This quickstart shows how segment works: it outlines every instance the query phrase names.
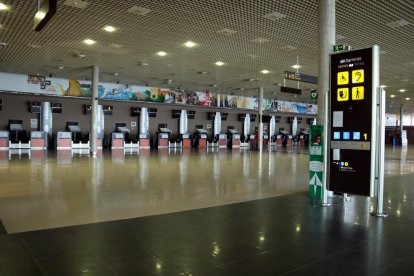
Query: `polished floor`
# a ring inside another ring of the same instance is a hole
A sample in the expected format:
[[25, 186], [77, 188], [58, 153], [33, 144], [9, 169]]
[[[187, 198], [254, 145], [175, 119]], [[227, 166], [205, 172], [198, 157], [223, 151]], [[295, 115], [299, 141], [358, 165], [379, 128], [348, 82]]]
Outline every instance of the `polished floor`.
[[144, 151], [125, 155], [123, 151], [107, 152], [97, 158], [82, 154], [67, 152], [51, 153], [32, 152], [29, 159], [28, 154], [14, 154], [6, 157], [0, 164], [0, 218], [9, 233], [129, 218], [202, 208], [276, 196], [307, 190], [308, 175], [307, 171], [308, 157], [305, 149], [296, 149], [294, 154], [285, 150], [271, 153], [265, 152], [260, 159], [258, 152], [237, 150], [193, 151], [189, 149], [184, 152], [178, 150]]
[[[20, 233], [0, 235], [0, 275], [280, 275], [414, 275], [414, 203], [414, 149], [386, 148], [385, 209], [390, 215], [386, 218], [377, 218], [370, 215], [372, 204], [369, 198], [353, 197], [348, 203], [337, 197], [332, 198], [332, 206], [323, 208], [306, 196], [308, 157], [305, 152], [266, 152], [261, 156], [255, 152], [228, 152], [152, 153], [148, 155], [105, 155], [95, 159], [81, 155], [36, 157], [20, 155], [7, 158], [1, 162], [0, 217], [8, 233], [16, 232]], [[60, 226], [60, 228], [26, 232], [22, 231]], [[59, 213], [66, 218], [58, 219]]]

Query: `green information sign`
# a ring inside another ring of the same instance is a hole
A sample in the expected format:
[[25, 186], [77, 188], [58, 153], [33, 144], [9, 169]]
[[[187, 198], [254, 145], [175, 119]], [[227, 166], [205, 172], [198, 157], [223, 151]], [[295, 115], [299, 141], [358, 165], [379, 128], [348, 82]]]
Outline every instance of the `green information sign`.
[[342, 51], [346, 51], [350, 50], [350, 46], [349, 46], [346, 44], [337, 44], [339, 45], [334, 45], [333, 47], [333, 51], [336, 52]]
[[312, 89], [310, 90], [310, 94], [311, 102], [314, 103], [318, 103], [318, 93], [316, 89]]
[[308, 193], [310, 197], [318, 200], [322, 200], [323, 190], [322, 176], [323, 170], [323, 125], [311, 125], [310, 132], [309, 142], [310, 160], [309, 165], [310, 169], [309, 180], [309, 193]]

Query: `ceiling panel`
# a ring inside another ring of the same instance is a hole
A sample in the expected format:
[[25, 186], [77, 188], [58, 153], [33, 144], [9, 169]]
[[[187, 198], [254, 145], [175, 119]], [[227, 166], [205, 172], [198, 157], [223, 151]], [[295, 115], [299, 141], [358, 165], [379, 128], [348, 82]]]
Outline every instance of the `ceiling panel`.
[[[318, 67], [318, 13], [317, 0], [286, 0], [282, 1], [270, 0], [253, 1], [249, 0], [151, 0], [90, 0], [84, 10], [63, 4], [66, 0], [58, 0], [58, 13], [41, 32], [33, 32], [32, 20], [37, 8], [37, 1], [0, 0], [11, 7], [10, 11], [0, 11], [0, 42], [8, 44], [0, 49], [0, 71], [28, 74], [41, 74], [59, 77], [88, 79], [91, 75], [90, 66], [96, 64], [101, 67], [101, 80], [105, 81], [166, 87], [179, 87], [193, 89], [207, 89], [227, 94], [256, 95], [258, 86], [263, 86], [266, 97], [305, 102], [309, 102], [309, 90], [317, 86], [300, 83], [303, 93], [299, 96], [293, 96], [279, 92], [285, 70], [295, 70], [290, 67], [299, 60], [301, 73], [317, 76]], [[413, 101], [404, 98], [414, 98], [414, 51], [410, 50], [414, 41], [414, 0], [387, 0], [337, 0], [336, 29], [341, 38], [338, 42], [348, 44], [355, 48], [368, 47], [377, 43], [381, 48], [381, 83], [387, 85], [386, 91], [397, 96], [388, 100], [388, 110], [398, 109], [401, 104], [414, 112]], [[127, 12], [133, 5], [151, 10], [145, 16]], [[392, 28], [386, 24], [404, 19], [409, 25]], [[116, 26], [117, 32], [107, 33], [101, 29], [106, 25]], [[196, 42], [197, 46], [190, 49], [182, 45], [189, 40]], [[273, 20], [263, 17], [275, 12], [282, 18]], [[87, 45], [81, 41], [87, 38], [95, 40], [97, 44]], [[225, 35], [217, 32], [224, 29], [234, 30], [233, 34]], [[164, 51], [168, 54], [163, 57], [155, 55], [159, 51]], [[298, 83], [289, 81], [285, 85], [297, 87]], [[226, 64], [220, 67], [213, 64], [219, 60]], [[259, 73], [264, 69], [270, 70], [270, 74]], [[407, 89], [403, 94], [399, 89]]]

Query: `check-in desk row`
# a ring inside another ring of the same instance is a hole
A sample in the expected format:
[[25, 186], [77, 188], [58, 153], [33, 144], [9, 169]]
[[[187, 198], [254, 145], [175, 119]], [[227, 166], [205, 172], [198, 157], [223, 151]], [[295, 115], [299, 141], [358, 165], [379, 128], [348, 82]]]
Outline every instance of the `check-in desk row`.
[[47, 149], [47, 136], [46, 132], [40, 131], [31, 131], [30, 133], [30, 137], [28, 141], [20, 140], [12, 142], [12, 140], [10, 136], [15, 134], [8, 131], [0, 131], [0, 150], [19, 149], [43, 150]]

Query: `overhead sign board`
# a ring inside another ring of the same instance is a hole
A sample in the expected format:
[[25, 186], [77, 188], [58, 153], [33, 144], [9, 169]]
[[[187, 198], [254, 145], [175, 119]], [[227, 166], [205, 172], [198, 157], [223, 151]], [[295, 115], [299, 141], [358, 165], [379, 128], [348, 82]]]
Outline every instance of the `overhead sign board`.
[[332, 54], [330, 62], [330, 114], [329, 143], [330, 147], [329, 162], [329, 182], [328, 189], [333, 191], [366, 196], [373, 196], [374, 190], [375, 157], [376, 133], [376, 108], [377, 100], [375, 91], [379, 86], [379, 51], [378, 46], [370, 48]]
[[317, 77], [303, 74], [295, 72], [287, 71], [285, 71], [285, 79], [286, 79], [303, 82], [314, 84], [317, 84], [318, 82], [318, 81]]
[[280, 92], [285, 93], [296, 94], [300, 95], [301, 93], [301, 89], [298, 89], [289, 87], [281, 86], [280, 88]]

